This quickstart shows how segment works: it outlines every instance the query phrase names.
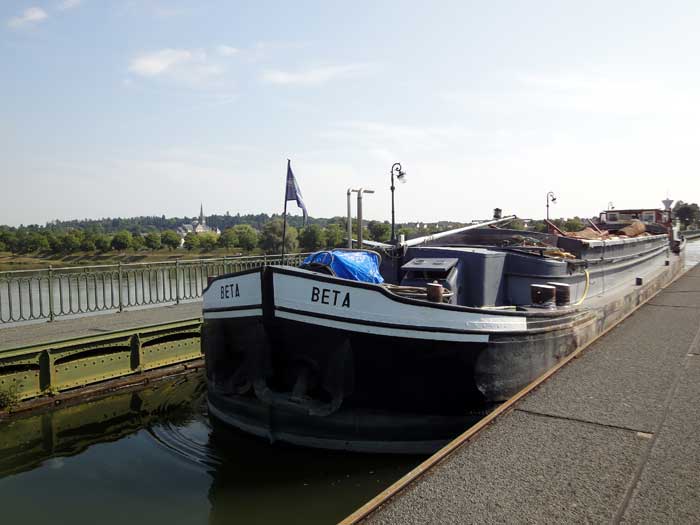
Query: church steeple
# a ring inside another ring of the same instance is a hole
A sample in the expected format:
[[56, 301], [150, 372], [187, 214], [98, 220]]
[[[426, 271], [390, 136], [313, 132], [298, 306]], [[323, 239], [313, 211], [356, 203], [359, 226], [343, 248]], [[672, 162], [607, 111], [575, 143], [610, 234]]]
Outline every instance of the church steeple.
[[207, 223], [206, 222], [203, 210], [203, 205], [204, 204], [200, 203], [200, 207], [199, 224], [203, 226]]

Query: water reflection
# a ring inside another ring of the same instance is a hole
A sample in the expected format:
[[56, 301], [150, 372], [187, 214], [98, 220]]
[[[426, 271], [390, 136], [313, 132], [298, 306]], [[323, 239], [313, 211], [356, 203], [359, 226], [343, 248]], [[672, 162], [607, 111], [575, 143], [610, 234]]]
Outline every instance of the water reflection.
[[[335, 523], [397, 479], [420, 461], [421, 457], [379, 456], [344, 453], [269, 445], [263, 442], [230, 430], [222, 425], [215, 425], [211, 438], [211, 446], [221, 452], [221, 465], [213, 471], [213, 480], [209, 495], [211, 504], [210, 523], [217, 524], [230, 523], [231, 516], [240, 517], [243, 523]], [[248, 454], [240, 454], [243, 449]]]
[[92, 445], [115, 441], [166, 420], [170, 424], [187, 424], [191, 419], [194, 406], [202, 400], [206, 385], [200, 376], [190, 376], [162, 383], [158, 387], [111, 396], [100, 400], [67, 407], [0, 423], [0, 478], [39, 467], [49, 458], [73, 456], [81, 453]]
[[[20, 519], [26, 522], [123, 523], [126, 508], [130, 523], [176, 522], [181, 523], [333, 523], [344, 517], [417, 464], [421, 457], [366, 455], [311, 450], [270, 444], [210, 422], [206, 410], [204, 381], [201, 375], [191, 375], [149, 389], [115, 395], [101, 400], [60, 409], [0, 424], [0, 502], [5, 520]], [[35, 504], [40, 493], [41, 505]]]

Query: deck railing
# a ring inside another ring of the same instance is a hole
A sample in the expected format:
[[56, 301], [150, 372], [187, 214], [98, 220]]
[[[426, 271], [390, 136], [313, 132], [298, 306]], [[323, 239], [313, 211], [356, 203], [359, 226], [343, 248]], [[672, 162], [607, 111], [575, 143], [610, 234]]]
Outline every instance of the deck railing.
[[[275, 264], [282, 264], [282, 255], [228, 257], [148, 263], [133, 263], [54, 268], [0, 272], [0, 325], [5, 324], [44, 319], [51, 321], [58, 317], [85, 314], [103, 311], [121, 311], [125, 309], [153, 305], [177, 304], [198, 299], [206, 287], [208, 277]], [[284, 265], [299, 266], [308, 253], [284, 255]]]

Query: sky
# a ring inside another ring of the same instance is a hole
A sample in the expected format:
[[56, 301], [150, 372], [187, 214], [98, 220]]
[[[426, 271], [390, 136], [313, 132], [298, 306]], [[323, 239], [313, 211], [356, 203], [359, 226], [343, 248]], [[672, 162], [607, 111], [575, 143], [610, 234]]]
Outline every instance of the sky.
[[557, 194], [552, 216], [593, 216], [607, 207], [659, 207], [663, 198], [700, 201], [700, 66], [700, 3], [693, 1], [480, 1], [328, 1], [28, 0], [1, 0], [0, 15], [0, 224], [40, 224], [57, 219], [148, 215], [195, 216], [202, 202], [206, 213], [281, 213], [283, 205], [287, 157], [290, 161], [311, 216], [344, 216], [347, 187], [365, 187], [376, 191], [364, 199], [364, 218], [390, 220], [390, 168], [401, 161], [408, 183], [396, 187], [396, 221], [467, 220], [490, 217], [494, 207], [522, 217], [543, 217], [548, 190]]

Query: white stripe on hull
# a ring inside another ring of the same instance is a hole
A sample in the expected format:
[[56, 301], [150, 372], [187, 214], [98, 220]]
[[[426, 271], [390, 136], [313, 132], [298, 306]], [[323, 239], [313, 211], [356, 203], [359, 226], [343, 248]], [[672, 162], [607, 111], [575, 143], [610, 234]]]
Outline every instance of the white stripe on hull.
[[[426, 327], [436, 330], [483, 331], [494, 332], [515, 332], [528, 330], [525, 316], [502, 315], [483, 312], [473, 312], [454, 310], [411, 304], [392, 299], [379, 290], [344, 285], [345, 280], [338, 279], [331, 282], [316, 280], [313, 273], [302, 270], [296, 270], [301, 275], [274, 274], [274, 298], [275, 306], [308, 313], [345, 318], [352, 324], [353, 320], [395, 325]], [[314, 319], [313, 323], [320, 324], [319, 319]]]
[[248, 274], [230, 276], [217, 279], [211, 283], [204, 293], [203, 300], [203, 310], [214, 309], [250, 307], [258, 306], [262, 303], [261, 280], [261, 272], [246, 273]]
[[461, 342], [488, 342], [489, 338], [488, 334], [470, 334], [452, 333], [436, 331], [422, 331], [378, 326], [366, 325], [350, 322], [345, 322], [286, 312], [276, 311], [276, 317], [336, 329], [369, 334], [410, 339], [435, 340]]
[[262, 316], [262, 308], [254, 308], [252, 309], [248, 309], [228, 311], [214, 312], [205, 312], [203, 317], [206, 319], [221, 319], [234, 318], [253, 317], [257, 317]]

